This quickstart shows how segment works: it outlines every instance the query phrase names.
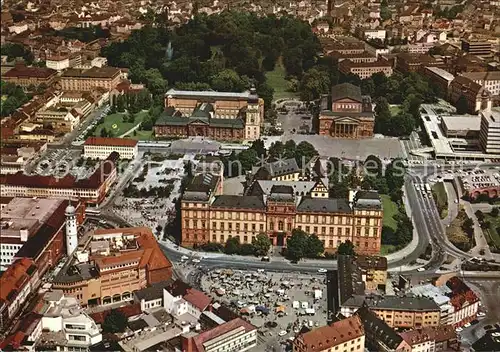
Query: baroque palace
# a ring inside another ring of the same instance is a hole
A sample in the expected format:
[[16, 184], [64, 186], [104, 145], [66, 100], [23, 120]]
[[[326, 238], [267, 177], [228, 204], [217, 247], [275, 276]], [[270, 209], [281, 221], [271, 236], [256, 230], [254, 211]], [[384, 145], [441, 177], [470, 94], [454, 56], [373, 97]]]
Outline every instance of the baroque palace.
[[208, 91], [186, 91], [171, 89], [165, 94], [165, 111], [159, 118], [154, 126], [155, 136], [160, 137], [174, 137], [183, 138], [197, 136], [207, 137], [218, 140], [235, 141], [241, 141], [245, 140], [252, 141], [260, 138], [261, 128], [264, 115], [264, 102], [256, 95], [256, 91], [253, 87], [250, 91], [239, 93]]
[[239, 237], [241, 243], [251, 243], [253, 238], [260, 233], [268, 234], [274, 246], [284, 246], [293, 229], [299, 229], [311, 234], [315, 234], [322, 240], [327, 251], [335, 251], [341, 243], [350, 240], [356, 247], [356, 252], [360, 254], [376, 254], [380, 252], [383, 209], [378, 193], [373, 191], [363, 191], [351, 192], [349, 199], [328, 198], [328, 179], [322, 175], [320, 158], [318, 158], [311, 163], [306, 172], [302, 172], [294, 159], [280, 160], [254, 169], [247, 179], [244, 195], [223, 195], [221, 186], [223, 179], [221, 174], [203, 172], [195, 175], [191, 183], [186, 187], [181, 204], [182, 230], [182, 245], [187, 246], [201, 245], [209, 242], [224, 243], [230, 238]]

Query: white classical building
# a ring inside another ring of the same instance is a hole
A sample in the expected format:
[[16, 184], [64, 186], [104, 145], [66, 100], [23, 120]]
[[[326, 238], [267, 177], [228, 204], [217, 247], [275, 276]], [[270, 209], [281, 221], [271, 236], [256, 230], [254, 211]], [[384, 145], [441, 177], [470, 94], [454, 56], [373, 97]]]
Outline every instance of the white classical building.
[[84, 158], [101, 159], [105, 159], [113, 152], [117, 152], [121, 159], [135, 159], [138, 153], [138, 144], [136, 140], [122, 138], [102, 137], [89, 137], [84, 144]]
[[61, 290], [48, 291], [44, 296], [45, 309], [41, 312], [42, 316], [42, 326], [41, 347], [48, 345], [53, 345], [58, 351], [75, 351], [85, 349], [102, 341], [102, 335], [94, 320], [80, 307], [77, 299], [73, 297], [65, 297]]

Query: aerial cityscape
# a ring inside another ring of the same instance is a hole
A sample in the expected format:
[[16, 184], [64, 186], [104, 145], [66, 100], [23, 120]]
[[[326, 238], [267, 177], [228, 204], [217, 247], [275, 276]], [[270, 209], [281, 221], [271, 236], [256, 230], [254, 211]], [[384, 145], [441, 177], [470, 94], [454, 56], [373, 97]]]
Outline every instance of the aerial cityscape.
[[0, 351], [254, 352], [401, 352], [500, 351], [500, 1], [303, 0], [81, 1], [1, 1], [0, 147]]

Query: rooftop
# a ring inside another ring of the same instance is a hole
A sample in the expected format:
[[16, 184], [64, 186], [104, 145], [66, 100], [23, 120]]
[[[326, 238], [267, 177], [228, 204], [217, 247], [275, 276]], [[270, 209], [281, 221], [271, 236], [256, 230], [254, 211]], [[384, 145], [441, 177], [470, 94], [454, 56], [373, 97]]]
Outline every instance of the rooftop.
[[350, 213], [352, 210], [348, 203], [346, 199], [321, 198], [317, 198], [303, 197], [300, 202], [297, 206], [297, 212], [320, 213]]
[[244, 100], [248, 99], [250, 96], [250, 91], [240, 92], [242, 93], [236, 92], [229, 92], [207, 91], [190, 91], [171, 89], [166, 92], [166, 97], [185, 98], [190, 98], [188, 99], [197, 98], [201, 98], [205, 99], [210, 98], [214, 99]]
[[138, 144], [137, 140], [127, 139], [123, 138], [101, 137], [88, 137], [85, 142], [84, 145], [96, 146], [107, 146], [130, 147], [134, 147]]
[[249, 209], [260, 210], [265, 210], [265, 205], [262, 198], [258, 196], [253, 196], [231, 195], [220, 195], [215, 198], [211, 205], [212, 207], [223, 208]]
[[333, 86], [331, 92], [332, 97], [332, 101], [335, 101], [346, 98], [361, 102], [363, 101], [360, 87], [354, 85], [350, 83], [344, 83]]
[[210, 330], [201, 333], [193, 337], [191, 337], [193, 341], [194, 346], [196, 347], [195, 351], [200, 352], [205, 352], [205, 344], [206, 344], [218, 337], [231, 332], [239, 328], [243, 328], [245, 332], [248, 332], [256, 329], [257, 328], [241, 318], [237, 318], [230, 321], [220, 325]]
[[389, 296], [385, 296], [385, 297], [366, 300], [372, 309], [383, 309], [399, 311], [440, 311], [439, 307], [434, 300], [426, 297], [407, 297]]
[[364, 336], [364, 329], [361, 320], [358, 316], [355, 315], [348, 318], [335, 322], [328, 326], [324, 326], [305, 333], [297, 337], [297, 339], [301, 339], [305, 347], [306, 352], [324, 351], [336, 346], [340, 345], [348, 341]]
[[465, 130], [472, 131], [480, 131], [481, 118], [478, 116], [455, 116], [441, 116], [442, 122], [448, 131], [461, 131]]
[[457, 333], [455, 332], [455, 328], [451, 325], [439, 325], [441, 326], [431, 327], [431, 326], [413, 330], [408, 331], [400, 333], [401, 336], [408, 344], [412, 346], [423, 343], [427, 341], [436, 341], [436, 343], [446, 341], [452, 340], [457, 338]]
[[121, 70], [115, 67], [106, 66], [104, 67], [93, 67], [87, 70], [81, 69], [76, 69], [72, 68], [65, 71], [60, 77], [67, 78], [92, 78], [101, 79], [112, 78], [120, 74]]
[[387, 323], [382, 320], [373, 312], [365, 305], [364, 305], [356, 311], [355, 315], [360, 317], [364, 327], [365, 331], [369, 332], [374, 338], [382, 343], [386, 346], [391, 350], [396, 350], [397, 348], [404, 339], [393, 330]]

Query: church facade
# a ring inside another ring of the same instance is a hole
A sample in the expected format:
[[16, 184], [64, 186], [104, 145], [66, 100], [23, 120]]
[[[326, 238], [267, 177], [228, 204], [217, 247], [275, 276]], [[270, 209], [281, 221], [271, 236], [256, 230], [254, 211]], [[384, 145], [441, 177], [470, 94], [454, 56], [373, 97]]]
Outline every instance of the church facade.
[[319, 135], [327, 135], [336, 138], [359, 139], [373, 137], [374, 121], [373, 109], [370, 97], [362, 95], [360, 88], [349, 83], [345, 83], [337, 85], [332, 88], [331, 99], [331, 106], [324, 109], [320, 112], [319, 121]]

